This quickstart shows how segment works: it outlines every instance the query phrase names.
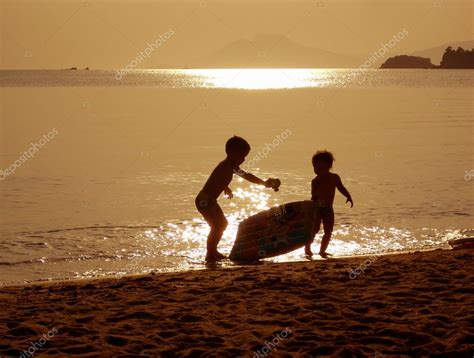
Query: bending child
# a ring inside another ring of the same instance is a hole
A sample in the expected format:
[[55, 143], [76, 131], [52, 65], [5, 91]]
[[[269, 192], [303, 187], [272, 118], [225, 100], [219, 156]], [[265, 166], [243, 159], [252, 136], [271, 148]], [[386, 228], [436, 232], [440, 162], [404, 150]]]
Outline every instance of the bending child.
[[223, 191], [229, 198], [233, 197], [232, 192], [229, 186], [234, 174], [236, 174], [250, 182], [272, 188], [277, 192], [279, 181], [272, 179], [264, 181], [253, 175], [242, 170], [239, 166], [243, 163], [251, 148], [247, 141], [240, 137], [234, 136], [227, 141], [225, 149], [227, 157], [216, 166], [202, 189], [197, 196], [195, 202], [197, 208], [211, 228], [207, 241], [207, 248], [206, 261], [214, 261], [223, 259], [226, 256], [217, 251], [218, 244], [228, 224], [221, 208], [217, 202], [217, 199]]

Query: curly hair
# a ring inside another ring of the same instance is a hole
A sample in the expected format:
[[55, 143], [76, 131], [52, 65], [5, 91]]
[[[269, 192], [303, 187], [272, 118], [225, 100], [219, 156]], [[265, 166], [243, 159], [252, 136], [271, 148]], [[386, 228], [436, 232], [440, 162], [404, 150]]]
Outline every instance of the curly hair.
[[316, 154], [314, 154], [312, 158], [312, 163], [314, 167], [316, 165], [314, 164], [318, 161], [322, 161], [325, 162], [332, 167], [333, 163], [335, 160], [335, 159], [332, 153], [326, 150], [320, 150], [322, 151], [317, 151]]

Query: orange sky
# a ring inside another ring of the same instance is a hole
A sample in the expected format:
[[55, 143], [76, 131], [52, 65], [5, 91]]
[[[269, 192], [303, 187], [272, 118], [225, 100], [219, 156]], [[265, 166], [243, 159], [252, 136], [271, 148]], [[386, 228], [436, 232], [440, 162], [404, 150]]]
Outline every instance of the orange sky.
[[282, 34], [303, 45], [365, 58], [395, 34], [406, 27], [410, 34], [397, 45], [397, 53], [407, 53], [455, 41], [473, 40], [473, 5], [471, 0], [414, 0], [392, 1], [379, 0], [367, 1], [348, 0], [344, 1], [317, 0], [305, 1], [200, 1], [196, 0], [180, 1], [132, 1], [20, 0], [1, 0], [1, 68], [6, 69], [86, 67], [97, 68], [119, 68], [124, 66], [151, 42], [170, 29], [174, 31], [173, 37], [140, 64], [139, 68], [153, 67], [160, 64], [166, 64], [177, 67], [208, 56], [234, 40], [251, 38], [257, 34]]

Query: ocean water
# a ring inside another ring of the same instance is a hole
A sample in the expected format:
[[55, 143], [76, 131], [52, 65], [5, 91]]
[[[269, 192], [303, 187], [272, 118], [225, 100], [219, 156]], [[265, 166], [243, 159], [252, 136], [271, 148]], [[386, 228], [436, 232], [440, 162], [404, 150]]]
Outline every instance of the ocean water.
[[[225, 157], [224, 143], [233, 134], [244, 136], [253, 145], [245, 168], [262, 178], [279, 177], [283, 183], [278, 193], [235, 179], [232, 184], [234, 199], [221, 198], [220, 202], [230, 222], [220, 245], [221, 252], [230, 252], [239, 221], [273, 205], [310, 198], [311, 156], [318, 149], [332, 150], [336, 158], [333, 171], [339, 174], [354, 198], [355, 206], [351, 210], [338, 193], [335, 201], [336, 225], [328, 251], [336, 256], [372, 254], [447, 247], [448, 239], [473, 235], [474, 179], [473, 120], [474, 70], [342, 70], [274, 69], [270, 70], [138, 70], [120, 75], [113, 71], [0, 71], [1, 114], [0, 131], [0, 285], [42, 280], [96, 277], [155, 271], [199, 269], [204, 267], [205, 244], [208, 229], [194, 206], [194, 198], [216, 164]], [[302, 249], [268, 261], [304, 261]], [[317, 251], [320, 240], [319, 235], [314, 244]], [[221, 267], [232, 266], [228, 261]]]

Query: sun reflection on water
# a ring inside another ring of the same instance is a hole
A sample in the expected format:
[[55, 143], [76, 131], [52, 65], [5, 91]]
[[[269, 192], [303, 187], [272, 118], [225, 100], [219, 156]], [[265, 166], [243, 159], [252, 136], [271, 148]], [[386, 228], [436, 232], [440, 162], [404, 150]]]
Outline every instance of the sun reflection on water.
[[[180, 270], [204, 267], [204, 261], [207, 236], [209, 232], [209, 225], [197, 214], [194, 218], [177, 223], [168, 223], [157, 228], [144, 231], [140, 239], [143, 246], [141, 259], [156, 259], [156, 266], [171, 266]], [[407, 250], [411, 248], [419, 248], [423, 246], [420, 240], [426, 245], [438, 245], [446, 240], [446, 233], [429, 231], [421, 234], [410, 230], [391, 227], [367, 227], [356, 225], [341, 224], [335, 228], [328, 252], [337, 257], [370, 254], [377, 254]], [[228, 255], [235, 240], [239, 223], [244, 219], [277, 204], [277, 198], [266, 190], [257, 186], [234, 188], [234, 198], [231, 202], [221, 201], [229, 224], [219, 245], [219, 250]], [[264, 260], [271, 262], [284, 262], [305, 260], [304, 252], [302, 248], [285, 255]], [[322, 232], [319, 232], [313, 244], [313, 252], [318, 252], [321, 240]], [[137, 262], [136, 269], [140, 272], [140, 264]], [[233, 265], [229, 262], [224, 262], [223, 266]]]
[[324, 69], [291, 69], [280, 68], [276, 69], [210, 69], [188, 70], [183, 70], [181, 72], [194, 76], [199, 79], [199, 86], [218, 88], [230, 88], [256, 90], [261, 89], [284, 89], [297, 88], [320, 87], [324, 86], [329, 80], [329, 78], [333, 78], [336, 70]]
[[[232, 208], [237, 208], [235, 201], [239, 201], [238, 205], [239, 209], [235, 209], [225, 214], [228, 221], [228, 226], [219, 245], [219, 250], [225, 253], [229, 253], [231, 249], [236, 236], [239, 223], [245, 218], [258, 212], [269, 208], [269, 202], [270, 194], [255, 186], [246, 189], [238, 187], [234, 191], [234, 202], [229, 205]], [[177, 227], [173, 227], [172, 231], [167, 233], [166, 237], [181, 243], [180, 249], [168, 250], [167, 255], [172, 251], [176, 255], [191, 259], [194, 262], [201, 262], [205, 255], [205, 248], [209, 227], [205, 221], [200, 217], [196, 217], [189, 221], [186, 221]]]

